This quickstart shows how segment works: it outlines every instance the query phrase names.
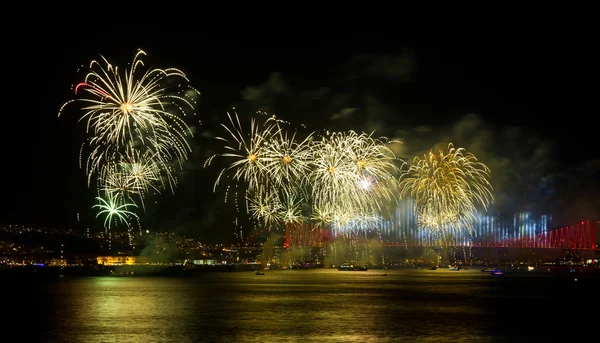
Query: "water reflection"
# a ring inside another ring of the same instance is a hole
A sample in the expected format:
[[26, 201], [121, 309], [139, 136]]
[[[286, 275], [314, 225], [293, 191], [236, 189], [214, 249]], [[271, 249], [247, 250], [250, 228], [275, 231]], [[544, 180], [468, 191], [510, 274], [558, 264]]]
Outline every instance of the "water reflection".
[[227, 342], [235, 341], [264, 342], [298, 341], [311, 342], [386, 342], [390, 341], [495, 342], [515, 338], [536, 339], [553, 336], [546, 326], [537, 326], [536, 318], [548, 318], [553, 312], [560, 313], [568, 305], [572, 312], [574, 304], [584, 304], [581, 291], [594, 288], [590, 280], [580, 280], [577, 288], [565, 293], [572, 285], [570, 279], [494, 277], [477, 271], [461, 273], [443, 271], [393, 270], [385, 278], [378, 271], [358, 272], [342, 272], [327, 270], [302, 270], [298, 271], [267, 271], [262, 277], [250, 272], [204, 273], [186, 278], [146, 277], [133, 276], [120, 277], [60, 278], [23, 284], [16, 281], [2, 283], [3, 291], [31, 300], [28, 312], [36, 314], [35, 341], [56, 342]]
[[186, 321], [192, 317], [194, 305], [177, 296], [192, 290], [184, 283], [172, 282], [168, 279], [154, 279], [118, 277], [99, 277], [68, 280], [62, 280], [52, 286], [48, 293], [54, 300], [52, 307], [57, 310], [57, 317], [53, 319], [46, 338], [50, 340], [77, 342], [137, 342], [168, 341], [173, 337], [185, 338], [186, 333], [190, 333], [185, 326]]

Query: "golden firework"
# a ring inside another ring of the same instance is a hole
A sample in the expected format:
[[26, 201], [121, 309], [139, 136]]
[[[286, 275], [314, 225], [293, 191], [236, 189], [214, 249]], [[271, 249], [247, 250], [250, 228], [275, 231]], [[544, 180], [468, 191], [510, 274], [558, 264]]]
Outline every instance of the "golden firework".
[[341, 231], [372, 227], [377, 220], [372, 219], [396, 198], [398, 161], [388, 146], [389, 142], [384, 138], [376, 139], [365, 133], [359, 134], [353, 131], [328, 133], [324, 135], [308, 133], [301, 138], [296, 130], [288, 130], [286, 123], [273, 116], [260, 123], [252, 118], [248, 134], [243, 129], [238, 116], [228, 115], [230, 125], [222, 125], [229, 134], [229, 138], [217, 138], [226, 142], [225, 152], [208, 158], [207, 165], [217, 156], [233, 159], [231, 163], [221, 171], [215, 183], [215, 190], [224, 174], [247, 185], [246, 197], [248, 211], [252, 217], [272, 226], [274, 221], [293, 225], [309, 218], [320, 225], [331, 225]]
[[402, 196], [409, 196], [414, 197], [419, 218], [419, 226], [440, 233], [444, 233], [462, 230], [472, 231], [474, 223], [477, 205], [481, 205], [485, 210], [493, 198], [492, 193], [493, 189], [489, 181], [490, 171], [486, 165], [478, 161], [472, 153], [468, 153], [462, 148], [456, 148], [450, 143], [447, 152], [441, 151], [436, 155], [432, 152], [425, 155], [423, 159], [415, 157], [414, 163], [401, 178], [399, 184]]
[[157, 158], [168, 159], [177, 159], [181, 165], [186, 160], [191, 149], [187, 139], [192, 136], [191, 130], [183, 118], [189, 114], [194, 114], [196, 99], [199, 93], [187, 84], [189, 80], [181, 70], [172, 68], [164, 69], [144, 69], [142, 58], [146, 53], [139, 49], [128, 68], [122, 71], [102, 56], [100, 61], [91, 61], [85, 80], [74, 87], [77, 99], [69, 101], [62, 106], [59, 112], [59, 117], [69, 103], [82, 103], [83, 116], [79, 119], [86, 122], [86, 132], [92, 135], [88, 141], [90, 152], [86, 166], [89, 180], [92, 173], [99, 171], [105, 163], [110, 162], [109, 156], [121, 152], [131, 146], [143, 146], [155, 152]]

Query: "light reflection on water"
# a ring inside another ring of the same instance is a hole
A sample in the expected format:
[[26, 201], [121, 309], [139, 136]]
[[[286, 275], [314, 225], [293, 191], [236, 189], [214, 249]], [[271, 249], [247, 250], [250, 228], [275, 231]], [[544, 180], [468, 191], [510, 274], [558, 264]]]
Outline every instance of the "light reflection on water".
[[533, 339], [552, 337], [553, 333], [538, 323], [541, 316], [548, 318], [553, 310], [558, 311], [563, 299], [573, 300], [582, 295], [565, 279], [535, 278], [503, 276], [499, 278], [477, 271], [452, 272], [445, 270], [387, 270], [387, 276], [381, 276], [382, 271], [342, 272], [335, 270], [286, 270], [280, 271], [267, 271], [260, 277], [251, 272], [200, 273], [191, 277], [68, 277], [52, 279], [42, 283], [30, 281], [26, 287], [18, 280], [3, 281], [3, 290], [32, 299], [27, 313], [36, 313], [36, 324], [31, 333], [43, 342], [236, 342], [283, 342], [287, 341], [318, 342], [499, 342], [510, 338]]

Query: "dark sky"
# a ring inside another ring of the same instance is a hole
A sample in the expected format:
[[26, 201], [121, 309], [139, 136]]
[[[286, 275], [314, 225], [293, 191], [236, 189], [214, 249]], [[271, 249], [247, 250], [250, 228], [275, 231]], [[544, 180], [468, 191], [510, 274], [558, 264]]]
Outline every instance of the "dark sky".
[[[129, 63], [138, 47], [149, 54], [143, 59], [149, 66], [181, 68], [202, 94], [198, 114], [203, 120], [195, 154], [175, 196], [167, 195], [145, 219], [149, 227], [173, 227], [206, 235], [230, 229], [220, 219], [228, 212], [219, 210], [224, 190], [211, 193], [215, 170], [203, 170], [202, 163], [215, 144], [208, 137], [218, 131], [228, 109], [234, 104], [246, 118], [257, 109], [265, 109], [293, 123], [307, 125], [311, 130], [334, 129], [374, 130], [381, 135], [400, 138], [404, 143], [399, 155], [408, 161], [434, 147], [453, 142], [473, 152], [492, 168], [499, 200], [509, 209], [534, 207], [540, 211], [561, 211], [574, 217], [596, 215], [598, 210], [598, 182], [594, 175], [599, 166], [597, 108], [588, 106], [593, 94], [586, 78], [592, 68], [590, 50], [573, 39], [568, 44], [553, 37], [524, 33], [482, 38], [450, 37], [427, 40], [382, 39], [372, 35], [359, 35], [343, 40], [316, 41], [306, 38], [298, 41], [264, 40], [210, 41], [178, 37], [172, 33], [122, 40], [93, 35], [42, 31], [36, 37], [9, 39], [10, 51], [4, 72], [6, 85], [11, 88], [0, 124], [3, 152], [4, 205], [0, 211], [0, 223], [24, 223], [53, 226], [72, 226], [79, 211], [89, 226], [102, 226], [90, 210], [95, 194], [86, 188], [86, 180], [77, 163], [84, 127], [76, 122], [80, 113], [74, 110], [57, 119], [57, 111], [63, 103], [73, 98], [70, 88], [78, 79], [77, 68], [102, 54], [116, 65]], [[556, 199], [577, 199], [585, 205], [562, 204]]]

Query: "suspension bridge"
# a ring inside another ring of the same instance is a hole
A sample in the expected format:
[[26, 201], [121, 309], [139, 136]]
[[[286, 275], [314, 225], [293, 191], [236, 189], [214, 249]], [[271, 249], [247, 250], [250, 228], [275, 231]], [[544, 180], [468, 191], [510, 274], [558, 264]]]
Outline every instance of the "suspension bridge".
[[[361, 233], [344, 233], [328, 228], [323, 228], [306, 223], [286, 225], [285, 232], [281, 234], [284, 247], [322, 247], [335, 240], [349, 240], [367, 241], [376, 239], [384, 246], [415, 247], [440, 246], [506, 248], [538, 248], [547, 249], [556, 248], [582, 250], [594, 250], [598, 249], [595, 220], [584, 220], [570, 225], [547, 230], [543, 232], [535, 232], [526, 228], [516, 229], [511, 233], [501, 230], [484, 234], [477, 234], [467, 235], [463, 233], [448, 236], [442, 239], [434, 239], [432, 234], [426, 232], [399, 240], [386, 239], [378, 230], [371, 230]], [[250, 245], [255, 242], [258, 236], [264, 236], [264, 232], [256, 232], [237, 245]]]

